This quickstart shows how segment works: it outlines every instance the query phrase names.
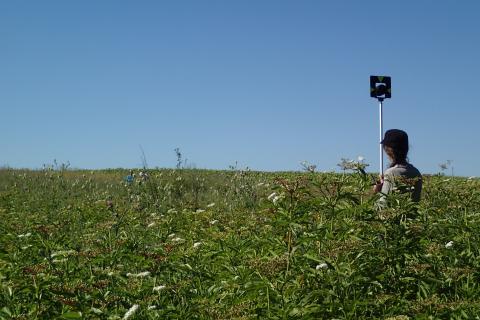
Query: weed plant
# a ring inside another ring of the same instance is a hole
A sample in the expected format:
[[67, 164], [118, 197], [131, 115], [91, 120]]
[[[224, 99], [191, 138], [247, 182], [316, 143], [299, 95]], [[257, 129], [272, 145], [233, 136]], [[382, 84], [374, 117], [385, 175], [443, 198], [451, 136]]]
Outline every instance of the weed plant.
[[133, 182], [125, 181], [126, 170], [85, 171], [46, 167], [39, 171], [0, 169], [0, 319], [440, 319], [475, 319], [480, 312], [480, 183], [479, 179], [447, 178], [441, 175], [424, 177], [423, 200], [417, 205], [401, 195], [389, 195], [388, 206], [382, 210], [375, 210], [376, 196], [371, 194], [371, 177], [362, 170], [342, 174], [306, 172], [302, 173], [267, 173], [244, 170], [213, 171], [193, 169], [149, 170], [147, 178], [134, 177]]

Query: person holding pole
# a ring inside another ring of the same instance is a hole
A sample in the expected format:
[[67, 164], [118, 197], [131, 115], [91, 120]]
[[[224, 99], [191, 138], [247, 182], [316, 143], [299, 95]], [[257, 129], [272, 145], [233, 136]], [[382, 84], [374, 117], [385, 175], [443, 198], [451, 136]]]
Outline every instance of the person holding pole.
[[409, 149], [409, 142], [407, 132], [397, 129], [386, 130], [383, 140], [381, 142], [382, 149], [387, 155], [390, 161], [390, 166], [380, 178], [381, 179], [374, 187], [374, 192], [382, 194], [379, 204], [382, 208], [385, 204], [387, 195], [393, 192], [410, 193], [412, 201], [419, 202], [421, 197], [422, 185], [422, 176], [418, 169], [408, 162], [407, 156]]

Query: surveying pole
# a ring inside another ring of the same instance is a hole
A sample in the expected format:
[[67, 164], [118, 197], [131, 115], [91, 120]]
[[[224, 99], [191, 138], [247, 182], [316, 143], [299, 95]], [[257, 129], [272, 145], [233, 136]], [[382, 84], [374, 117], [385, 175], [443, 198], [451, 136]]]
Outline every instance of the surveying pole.
[[379, 103], [379, 157], [380, 162], [379, 166], [379, 172], [382, 178], [384, 171], [383, 148], [381, 142], [383, 138], [383, 102], [385, 98], [391, 98], [391, 78], [387, 76], [370, 76], [370, 96], [378, 99]]
[[382, 178], [383, 176], [384, 162], [383, 151], [383, 147], [381, 143], [381, 142], [383, 138], [383, 98], [379, 98], [379, 147], [379, 157], [380, 169], [379, 171]]

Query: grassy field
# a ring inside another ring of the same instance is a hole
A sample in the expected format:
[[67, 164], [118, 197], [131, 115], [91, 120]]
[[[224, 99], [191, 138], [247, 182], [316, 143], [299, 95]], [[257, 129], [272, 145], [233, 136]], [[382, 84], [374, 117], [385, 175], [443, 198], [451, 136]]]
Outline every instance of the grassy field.
[[373, 209], [376, 197], [370, 193], [372, 177], [355, 170], [345, 174], [323, 173], [266, 173], [237, 170], [223, 171], [189, 170], [149, 170], [149, 179], [144, 181], [137, 176], [132, 184], [125, 181], [127, 170], [81, 171], [48, 169], [36, 171], [1, 169], [0, 177], [0, 319], [399, 319], [479, 319], [480, 309], [480, 183], [478, 179], [450, 178], [443, 176], [424, 177], [423, 199], [418, 206], [398, 194], [389, 198], [389, 207], [381, 211]]

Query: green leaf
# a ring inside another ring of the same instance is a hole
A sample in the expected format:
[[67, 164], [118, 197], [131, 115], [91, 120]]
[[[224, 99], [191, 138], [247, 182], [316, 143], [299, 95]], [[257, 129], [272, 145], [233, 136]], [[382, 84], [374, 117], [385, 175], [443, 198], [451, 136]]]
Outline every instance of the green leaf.
[[82, 317], [82, 313], [80, 312], [75, 312], [71, 311], [73, 312], [68, 312], [62, 315], [62, 318], [65, 319], [81, 319]]
[[102, 310], [101, 310], [97, 308], [92, 307], [91, 310], [93, 313], [97, 314], [101, 314], [103, 313]]
[[310, 260], [312, 260], [316, 262], [323, 262], [320, 259], [309, 254], [304, 254], [304, 257]]
[[3, 307], [1, 310], [1, 311], [11, 317], [12, 316], [11, 312], [7, 307]]

